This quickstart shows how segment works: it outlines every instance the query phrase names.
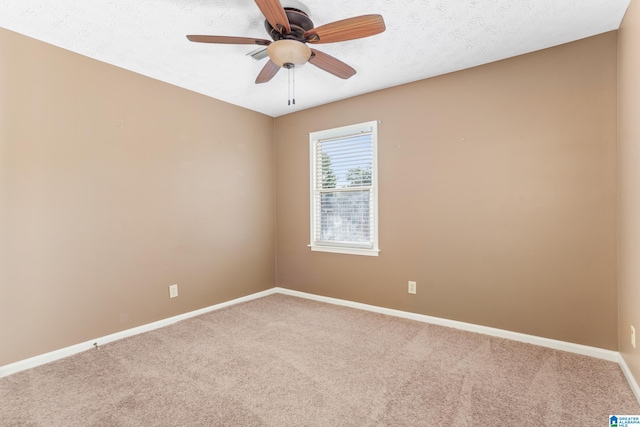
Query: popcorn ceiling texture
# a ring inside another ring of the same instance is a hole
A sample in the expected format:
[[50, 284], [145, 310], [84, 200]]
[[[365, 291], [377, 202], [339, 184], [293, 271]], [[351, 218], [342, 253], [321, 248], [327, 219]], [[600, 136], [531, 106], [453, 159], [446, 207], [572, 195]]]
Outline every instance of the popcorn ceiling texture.
[[358, 74], [348, 80], [342, 80], [308, 64], [295, 70], [296, 106], [287, 106], [287, 73], [282, 69], [271, 82], [257, 86], [254, 81], [266, 60], [257, 61], [246, 55], [258, 47], [249, 45], [210, 45], [187, 42], [186, 34], [205, 34], [268, 38], [259, 9], [252, 0], [139, 0], [134, 2], [122, 0], [64, 0], [44, 2], [40, 0], [0, 0], [0, 26], [86, 56], [271, 116], [277, 116], [380, 89], [414, 81], [546, 48], [617, 29], [631, 0], [329, 0], [281, 1], [284, 6], [296, 7], [307, 11], [316, 26], [358, 15], [378, 13], [384, 16], [387, 32], [364, 39], [316, 46], [318, 50], [334, 56], [355, 68]]

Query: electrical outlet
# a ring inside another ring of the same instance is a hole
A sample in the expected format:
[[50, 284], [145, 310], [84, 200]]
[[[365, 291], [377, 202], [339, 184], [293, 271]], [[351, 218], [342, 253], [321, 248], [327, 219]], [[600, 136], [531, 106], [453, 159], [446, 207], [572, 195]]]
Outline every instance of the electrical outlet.
[[631, 326], [631, 344], [633, 348], [636, 348], [636, 337], [635, 330], [634, 326]]
[[169, 296], [170, 298], [174, 298], [178, 296], [178, 285], [176, 284], [169, 286]]
[[416, 282], [414, 281], [409, 281], [408, 284], [408, 293], [411, 294], [416, 294]]

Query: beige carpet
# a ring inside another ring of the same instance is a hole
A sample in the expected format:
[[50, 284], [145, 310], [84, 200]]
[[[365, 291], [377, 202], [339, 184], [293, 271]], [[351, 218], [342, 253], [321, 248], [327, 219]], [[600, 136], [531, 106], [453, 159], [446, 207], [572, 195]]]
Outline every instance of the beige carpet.
[[609, 414], [640, 414], [640, 408], [616, 363], [516, 342], [277, 294], [176, 323], [171, 326], [120, 341], [43, 366], [0, 379], [0, 426], [413, 426], [607, 426]]

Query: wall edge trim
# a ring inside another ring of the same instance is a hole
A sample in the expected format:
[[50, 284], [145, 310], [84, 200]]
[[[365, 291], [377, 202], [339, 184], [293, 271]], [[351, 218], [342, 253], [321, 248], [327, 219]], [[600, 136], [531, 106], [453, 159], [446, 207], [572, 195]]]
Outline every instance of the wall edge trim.
[[345, 300], [292, 290], [286, 288], [276, 287], [276, 292], [282, 294], [309, 299], [322, 302], [364, 310], [427, 323], [503, 338], [558, 350], [597, 358], [617, 363], [622, 371], [633, 393], [640, 405], [640, 388], [624, 359], [621, 353], [615, 351], [531, 335], [495, 328], [458, 321], [376, 306]]
[[640, 387], [633, 376], [623, 357], [619, 352], [573, 343], [474, 324], [415, 313], [350, 301], [303, 292], [280, 287], [275, 287], [263, 291], [157, 321], [63, 348], [9, 364], [0, 367], [0, 378], [7, 376], [61, 359], [94, 348], [94, 343], [98, 346], [160, 328], [190, 318], [237, 304], [272, 295], [277, 293], [297, 297], [408, 319], [512, 340], [597, 358], [618, 363], [636, 398], [640, 404]]
[[619, 360], [619, 353], [615, 351], [531, 335], [495, 328], [453, 320], [371, 305], [312, 294], [278, 287], [276, 289], [278, 293], [305, 298], [328, 303], [379, 313], [453, 328], [517, 341], [554, 349], [588, 356], [615, 362]]
[[0, 378], [45, 364], [82, 352], [93, 349], [95, 343], [99, 346], [115, 341], [167, 326], [180, 321], [240, 303], [264, 297], [276, 293], [276, 288], [272, 288], [266, 290], [192, 311], [118, 332], [63, 348], [22, 360], [6, 365], [0, 367]]
[[622, 353], [618, 353], [618, 362], [624, 375], [628, 382], [639, 404], [640, 404], [640, 387], [638, 383], [634, 377], [623, 356]]

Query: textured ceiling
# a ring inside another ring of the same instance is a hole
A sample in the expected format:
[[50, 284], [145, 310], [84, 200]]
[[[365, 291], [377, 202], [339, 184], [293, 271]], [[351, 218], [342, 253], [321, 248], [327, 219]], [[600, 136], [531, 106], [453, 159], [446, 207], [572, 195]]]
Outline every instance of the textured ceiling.
[[347, 63], [358, 71], [350, 80], [342, 80], [308, 63], [295, 71], [296, 106], [287, 106], [287, 73], [282, 70], [268, 83], [257, 85], [253, 82], [267, 59], [258, 61], [246, 55], [259, 47], [250, 45], [221, 45], [190, 43], [184, 36], [188, 34], [204, 34], [268, 38], [263, 25], [264, 19], [253, 0], [56, 0], [0, 0], [0, 26], [92, 58], [268, 115], [277, 116], [380, 89], [463, 69], [591, 36], [618, 28], [630, 0], [289, 0], [281, 0], [284, 7], [294, 7], [307, 11], [316, 26], [359, 15], [377, 13], [383, 15], [387, 28], [385, 32], [368, 38], [338, 43], [313, 46]]

